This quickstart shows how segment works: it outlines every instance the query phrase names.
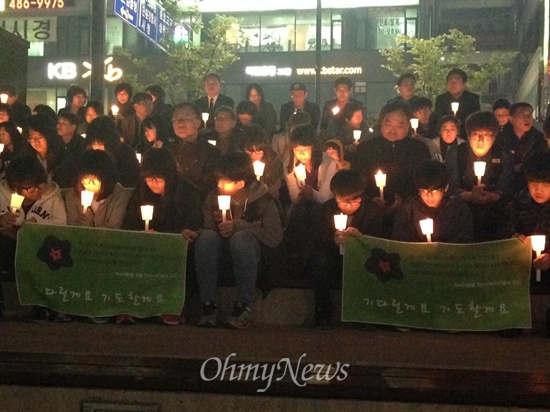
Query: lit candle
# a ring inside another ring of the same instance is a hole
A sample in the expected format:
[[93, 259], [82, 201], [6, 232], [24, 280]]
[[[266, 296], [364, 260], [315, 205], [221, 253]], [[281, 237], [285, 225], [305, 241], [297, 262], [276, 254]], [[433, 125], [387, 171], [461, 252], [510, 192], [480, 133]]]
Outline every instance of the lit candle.
[[419, 125], [419, 119], [415, 118], [411, 118], [410, 121], [411, 126], [413, 129], [415, 135], [417, 133], [417, 129]]
[[81, 193], [81, 203], [83, 207], [83, 213], [86, 213], [88, 207], [90, 207], [92, 203], [94, 195], [94, 193], [90, 191], [84, 190]]
[[202, 119], [205, 124], [208, 121], [209, 117], [209, 113], [207, 112], [202, 112]]
[[145, 231], [149, 231], [149, 223], [152, 219], [153, 215], [154, 206], [150, 205], [142, 205], [141, 208], [141, 212], [142, 218], [145, 222]]
[[361, 132], [362, 134], [361, 130], [353, 130], [353, 136], [355, 141], [357, 142], [359, 141], [361, 137]]
[[14, 192], [11, 196], [10, 205], [10, 211], [15, 214], [20, 209], [25, 198], [25, 197], [20, 195]]
[[478, 185], [481, 185], [481, 178], [484, 176], [486, 167], [486, 162], [481, 161], [478, 161], [474, 162], [474, 174], [477, 176], [478, 180]]
[[[347, 220], [348, 216], [342, 213], [338, 215], [334, 215], [334, 219], [335, 229], [338, 231], [343, 231], [346, 229], [347, 225]], [[340, 254], [343, 255], [344, 253], [344, 246], [342, 242], [340, 245]]]
[[4, 104], [6, 104], [8, 100], [9, 96], [7, 95], [9, 94], [3, 93], [1, 94], [0, 95], [0, 102]]
[[4, 144], [0, 143], [0, 153], [2, 153], [4, 149]]
[[112, 105], [111, 109], [113, 116], [117, 116], [119, 112], [119, 107], [115, 104], [113, 105]]
[[216, 142], [217, 144], [216, 140], [208, 140], [208, 143], [214, 146], [216, 146]]
[[382, 173], [381, 169], [375, 175], [376, 186], [380, 189], [380, 197], [383, 201], [384, 200], [384, 196], [383, 191], [386, 184], [386, 174]]
[[81, 136], [84, 138], [86, 138], [86, 133], [82, 133]]
[[[536, 252], [536, 256], [537, 258], [541, 256], [542, 252], [545, 248], [545, 235], [534, 235], [532, 236], [531, 237], [531, 241], [533, 250]], [[536, 275], [536, 281], [539, 282], [541, 281], [541, 270], [537, 268]]]
[[17, 127], [18, 132], [19, 132], [21, 135], [23, 131], [22, 127]]
[[304, 164], [300, 163], [299, 165], [295, 166], [294, 171], [294, 173], [299, 182], [299, 184], [303, 186], [305, 182], [307, 176], [306, 172], [306, 168]]
[[334, 115], [335, 115], [339, 113], [340, 109], [338, 106], [334, 106], [332, 109], [333, 116]]
[[263, 176], [265, 167], [265, 163], [262, 162], [258, 160], [257, 160], [253, 162], [254, 171], [258, 181], [261, 177]]
[[433, 233], [433, 220], [429, 218], [427, 218], [427, 219], [419, 221], [422, 233], [427, 237], [427, 239], [428, 243], [431, 243], [431, 236]]
[[140, 153], [136, 153], [136, 157], [139, 163], [141, 163], [142, 159], [142, 154]]
[[218, 198], [219, 209], [222, 211], [222, 222], [226, 222], [227, 218], [227, 211], [231, 209], [230, 208], [231, 196], [225, 195], [219, 195]]
[[451, 104], [451, 108], [454, 114], [455, 117], [459, 109], [459, 103], [457, 102], [452, 102]]

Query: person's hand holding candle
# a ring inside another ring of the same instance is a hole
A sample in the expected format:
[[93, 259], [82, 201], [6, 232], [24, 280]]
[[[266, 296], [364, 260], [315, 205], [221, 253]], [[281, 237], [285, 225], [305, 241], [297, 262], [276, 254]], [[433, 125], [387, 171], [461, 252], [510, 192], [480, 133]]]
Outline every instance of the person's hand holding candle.
[[229, 221], [224, 221], [218, 224], [218, 229], [222, 237], [227, 238], [228, 238], [233, 234], [234, 230], [234, 221], [232, 220], [227, 220]]

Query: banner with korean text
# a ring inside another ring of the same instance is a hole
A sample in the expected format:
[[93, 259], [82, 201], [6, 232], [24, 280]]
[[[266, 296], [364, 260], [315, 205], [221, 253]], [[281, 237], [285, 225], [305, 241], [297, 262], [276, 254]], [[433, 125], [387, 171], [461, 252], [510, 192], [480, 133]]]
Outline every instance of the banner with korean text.
[[529, 285], [532, 252], [530, 246], [516, 239], [474, 244], [412, 243], [398, 242], [364, 236], [346, 239], [343, 272], [342, 321], [348, 321], [438, 330], [473, 331], [489, 331], [513, 328], [531, 328], [531, 319]]
[[165, 314], [180, 314], [184, 303], [187, 242], [181, 235], [63, 226], [25, 224], [18, 232], [16, 259], [16, 279], [19, 298], [22, 305], [40, 305], [65, 313], [84, 316], [111, 316], [124, 313], [143, 318]]

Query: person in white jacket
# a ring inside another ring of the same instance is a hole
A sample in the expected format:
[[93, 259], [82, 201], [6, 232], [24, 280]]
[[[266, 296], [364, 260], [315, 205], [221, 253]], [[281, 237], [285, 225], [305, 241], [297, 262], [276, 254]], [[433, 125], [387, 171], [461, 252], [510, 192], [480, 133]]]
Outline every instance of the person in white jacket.
[[[46, 224], [66, 225], [65, 205], [59, 188], [57, 184], [48, 180], [48, 175], [38, 159], [34, 156], [21, 156], [13, 159], [6, 170], [6, 178], [0, 185], [0, 272], [13, 273], [15, 254], [17, 230], [24, 224], [31, 222]], [[11, 199], [14, 192], [23, 197], [21, 206], [16, 211], [11, 207]], [[48, 316], [47, 310], [43, 308], [38, 308], [43, 311], [41, 320], [46, 320]], [[0, 308], [3, 300], [0, 289]]]

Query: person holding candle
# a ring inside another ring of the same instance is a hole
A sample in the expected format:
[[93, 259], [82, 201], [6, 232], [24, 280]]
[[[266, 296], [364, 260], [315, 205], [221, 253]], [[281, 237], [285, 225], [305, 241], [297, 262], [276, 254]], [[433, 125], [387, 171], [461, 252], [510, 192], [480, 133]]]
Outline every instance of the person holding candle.
[[418, 127], [415, 134], [428, 139], [434, 139], [437, 135], [437, 121], [434, 113], [432, 110], [433, 105], [431, 100], [426, 97], [417, 97], [414, 101], [410, 103], [414, 118], [418, 118]]
[[[122, 226], [123, 229], [141, 231], [145, 228], [141, 212], [141, 205], [153, 205], [153, 216], [149, 223], [149, 230], [164, 233], [184, 233], [188, 231], [197, 231], [202, 225], [200, 198], [198, 190], [189, 182], [179, 176], [175, 159], [172, 153], [164, 147], [146, 152], [141, 163], [141, 178], [130, 199]], [[197, 288], [191, 283], [194, 281], [193, 260], [188, 258], [187, 273], [187, 289], [190, 293]], [[161, 323], [169, 325], [175, 325], [180, 323], [180, 316], [170, 315], [163, 315], [160, 319]], [[117, 323], [127, 324], [135, 321], [128, 315], [120, 315], [117, 319]], [[193, 257], [193, 249], [189, 248], [188, 257]]]
[[320, 124], [320, 133], [324, 135], [330, 122], [337, 113], [342, 110], [345, 105], [349, 102], [353, 102], [362, 107], [363, 105], [361, 102], [350, 97], [353, 87], [353, 83], [351, 79], [347, 77], [340, 77], [335, 80], [334, 87], [336, 98], [325, 102], [322, 110]]
[[[365, 194], [365, 181], [357, 170], [340, 170], [335, 174], [330, 183], [330, 188], [334, 197], [323, 204], [319, 220], [316, 224], [313, 236], [315, 243], [308, 270], [315, 294], [315, 307], [314, 326], [323, 329], [329, 327], [333, 310], [330, 295], [330, 290], [335, 281], [341, 285], [342, 259], [339, 248], [344, 241], [346, 237], [358, 237], [365, 235], [383, 238], [387, 238], [389, 234], [383, 225], [384, 209]], [[341, 214], [347, 216], [347, 226], [344, 231], [336, 230], [334, 216]]]
[[234, 100], [230, 97], [220, 93], [222, 82], [221, 77], [216, 73], [208, 73], [203, 79], [203, 82], [205, 95], [192, 103], [198, 108], [200, 114], [201, 113], [205, 112], [209, 113], [209, 117], [206, 123], [206, 129], [211, 130], [214, 126], [214, 114], [216, 109], [222, 106], [227, 106], [233, 108], [235, 104]]
[[279, 199], [279, 193], [284, 176], [284, 170], [283, 165], [280, 159], [272, 149], [268, 142], [268, 137], [264, 129], [259, 126], [254, 125], [243, 128], [241, 136], [243, 140], [244, 151], [249, 155], [253, 163], [257, 161], [263, 162], [265, 166], [259, 180], [267, 186], [274, 199]]
[[[513, 159], [509, 152], [494, 144], [495, 138], [499, 129], [498, 121], [492, 112], [480, 111], [469, 116], [466, 122], [469, 144], [450, 147], [446, 163], [450, 176], [450, 190], [453, 194], [458, 193], [469, 206], [474, 218], [474, 240], [479, 241], [488, 241], [498, 239], [497, 230], [501, 223], [502, 217], [502, 210], [513, 194]], [[479, 185], [474, 166], [474, 162], [485, 162], [485, 171]]]
[[[65, 205], [58, 185], [48, 179], [48, 175], [38, 159], [34, 156], [22, 155], [13, 159], [8, 166], [6, 172], [6, 179], [0, 183], [0, 269], [13, 274], [16, 244], [16, 235], [19, 228], [28, 221], [43, 224], [66, 225]], [[30, 320], [37, 321], [46, 321], [51, 313], [44, 307], [34, 307], [30, 314]], [[15, 213], [10, 208], [14, 192], [24, 197], [21, 208]], [[71, 319], [61, 314], [58, 319], [64, 321]]]
[[480, 110], [480, 96], [467, 90], [466, 89], [468, 77], [464, 70], [457, 68], [453, 68], [448, 72], [446, 77], [447, 85], [447, 92], [437, 96], [435, 104], [435, 114], [437, 121], [446, 115], [454, 115], [451, 103], [454, 102], [460, 104], [455, 117], [460, 120], [461, 126], [459, 136], [463, 138], [467, 136], [464, 125], [466, 120], [469, 115]]
[[221, 154], [224, 155], [232, 151], [238, 150], [242, 150], [242, 146], [241, 129], [237, 125], [237, 118], [234, 110], [228, 106], [220, 106], [216, 111], [214, 115], [214, 129], [200, 135], [199, 139], [206, 141], [214, 141]]
[[23, 127], [25, 125], [26, 121], [31, 115], [31, 109], [19, 99], [19, 92], [16, 86], [9, 84], [0, 86], [0, 94], [7, 94], [8, 98], [6, 103], [9, 108], [10, 119], [19, 127]]
[[537, 282], [533, 275], [531, 279], [531, 291], [546, 293], [550, 290], [550, 250], [548, 246], [550, 242], [550, 151], [534, 153], [526, 159], [523, 170], [527, 181], [527, 190], [521, 192], [517, 198], [506, 206], [503, 222], [499, 228], [501, 237], [506, 238], [519, 234], [521, 238], [533, 235], [546, 235], [546, 245], [541, 256], [533, 259], [533, 269], [542, 270], [541, 282]]
[[[348, 102], [337, 115], [336, 114], [330, 122], [327, 129], [326, 134], [327, 139], [337, 139], [341, 141], [347, 158], [352, 159], [354, 153], [360, 142], [366, 140], [370, 134], [368, 126], [363, 120], [363, 107], [361, 104], [354, 102]], [[355, 139], [354, 132], [359, 132], [361, 138]]]
[[[184, 236], [195, 243], [196, 274], [199, 282], [200, 295], [204, 310], [197, 326], [213, 327], [218, 323], [217, 314], [216, 293], [220, 267], [220, 257], [230, 256], [237, 289], [237, 298], [227, 322], [228, 327], [239, 329], [248, 328], [252, 323], [251, 305], [255, 299], [256, 280], [263, 265], [274, 266], [275, 262], [266, 260], [281, 243], [283, 232], [279, 211], [275, 201], [264, 184], [256, 180], [250, 156], [239, 152], [233, 152], [222, 157], [216, 168], [216, 174], [218, 181], [218, 189], [211, 191], [203, 205], [204, 226], [201, 230], [184, 230]], [[224, 222], [219, 208], [218, 195], [231, 196], [230, 209], [227, 213], [228, 220]]]
[[[115, 95], [117, 100], [116, 104], [111, 107], [111, 117], [115, 120], [119, 137], [126, 141], [126, 140], [133, 141], [134, 136], [137, 134], [139, 126], [136, 117], [134, 106], [132, 102], [133, 92], [132, 86], [126, 82], [120, 82], [115, 87]], [[116, 105], [116, 109], [112, 108]]]
[[307, 100], [308, 95], [306, 85], [301, 82], [293, 82], [290, 87], [291, 101], [283, 104], [280, 108], [280, 133], [284, 133], [286, 131], [287, 123], [294, 114], [303, 112], [308, 114], [310, 119], [310, 123], [317, 129], [320, 119], [321, 112], [319, 106], [316, 104]]
[[3, 149], [0, 155], [0, 179], [1, 181], [4, 177], [6, 169], [9, 162], [23, 151], [26, 143], [14, 122], [10, 121], [0, 123], [0, 144], [4, 144]]
[[408, 104], [398, 101], [392, 101], [382, 108], [378, 121], [381, 136], [362, 142], [358, 147], [350, 167], [359, 171], [367, 182], [367, 194], [376, 201], [380, 202], [380, 191], [376, 184], [375, 175], [379, 170], [386, 175], [386, 184], [384, 188], [384, 202], [387, 206], [387, 223], [391, 225], [392, 215], [397, 207], [407, 196], [415, 194], [413, 179], [414, 167], [424, 160], [430, 159], [430, 153], [428, 148], [424, 143], [410, 137], [410, 120], [412, 113]]
[[433, 220], [433, 230], [430, 237], [433, 242], [456, 243], [470, 243], [473, 239], [473, 220], [471, 212], [465, 202], [458, 196], [449, 195], [449, 174], [444, 164], [436, 160], [426, 160], [419, 165], [414, 174], [414, 183], [417, 190], [417, 194], [406, 199], [397, 211], [391, 239], [406, 242], [426, 242], [426, 237], [421, 230], [420, 221], [428, 218]]

